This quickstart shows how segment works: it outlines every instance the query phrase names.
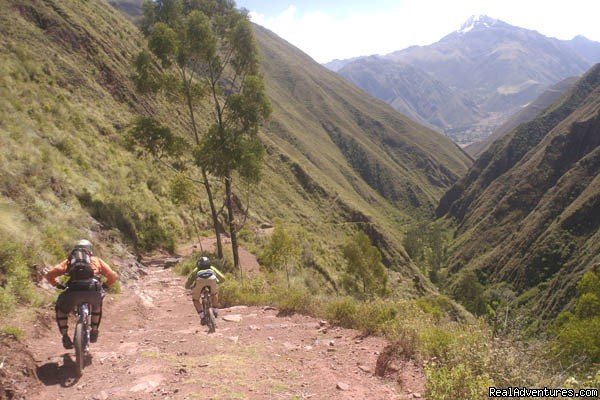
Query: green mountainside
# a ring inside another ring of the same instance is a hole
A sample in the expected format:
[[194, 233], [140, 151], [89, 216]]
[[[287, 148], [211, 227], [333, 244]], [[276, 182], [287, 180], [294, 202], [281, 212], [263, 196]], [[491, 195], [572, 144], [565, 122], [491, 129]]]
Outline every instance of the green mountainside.
[[[176, 207], [170, 200], [170, 172], [137, 157], [129, 151], [124, 137], [135, 115], [153, 115], [176, 130], [188, 129], [185, 115], [167, 100], [147, 98], [136, 93], [131, 80], [131, 61], [145, 43], [135, 26], [117, 10], [102, 2], [36, 0], [18, 1], [0, 0], [0, 215], [2, 235], [31, 250], [27, 257], [42, 264], [55, 262], [72, 240], [85, 234], [100, 243], [106, 254], [124, 252], [120, 238], [142, 251], [158, 247], [167, 248], [194, 235], [189, 211]], [[401, 245], [403, 229], [415, 220], [433, 216], [438, 199], [469, 168], [470, 158], [446, 138], [403, 117], [379, 100], [372, 99], [270, 32], [256, 26], [255, 31], [263, 57], [263, 70], [274, 113], [261, 135], [267, 150], [264, 177], [252, 193], [249, 230], [260, 222], [277, 220], [306, 231], [306, 240], [321, 270], [335, 277], [341, 255], [340, 244], [359, 227], [382, 249], [384, 263], [395, 270], [414, 269]], [[244, 199], [245, 188], [238, 187], [235, 194]], [[208, 215], [202, 225], [208, 231]]]
[[395, 109], [417, 121], [441, 130], [440, 127], [472, 125], [479, 119], [483, 118], [483, 114], [478, 111], [476, 104], [425, 72], [410, 65], [399, 63], [376, 56], [372, 56], [353, 61], [337, 71], [342, 76], [368, 93], [388, 103]]
[[576, 292], [576, 286], [583, 273], [598, 266], [600, 261], [600, 65], [596, 65], [568, 92], [538, 117], [520, 126], [490, 146], [478, 159], [467, 174], [442, 198], [437, 214], [455, 218], [460, 223], [455, 241], [455, 250], [448, 270], [455, 281], [466, 272], [475, 271], [480, 284], [498, 288], [508, 283], [516, 298], [516, 306], [527, 308], [543, 318], [552, 317], [568, 306]]
[[523, 123], [531, 121], [543, 112], [570, 89], [571, 89], [578, 79], [577, 77], [570, 77], [546, 89], [543, 93], [517, 113], [512, 116], [504, 123], [494, 130], [492, 134], [481, 141], [473, 143], [463, 149], [474, 158], [478, 158], [489, 146], [497, 140], [510, 132]]

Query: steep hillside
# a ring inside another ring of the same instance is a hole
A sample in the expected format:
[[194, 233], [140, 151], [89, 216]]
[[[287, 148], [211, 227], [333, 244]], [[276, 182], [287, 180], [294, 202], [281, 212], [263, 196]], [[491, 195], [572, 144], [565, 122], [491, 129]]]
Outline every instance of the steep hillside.
[[[106, 3], [44, 0], [0, 1], [0, 93], [1, 234], [32, 250], [29, 258], [42, 264], [54, 262], [74, 238], [84, 235], [113, 246], [103, 252], [113, 255], [120, 250], [119, 237], [143, 250], [168, 246], [195, 233], [188, 212], [170, 203], [170, 174], [148, 161], [137, 159], [127, 148], [124, 138], [133, 116], [150, 113], [177, 130], [187, 129], [184, 114], [168, 101], [139, 96], [130, 81], [132, 59], [144, 43], [135, 26]], [[280, 218], [288, 225], [305, 229], [307, 248], [320, 268], [335, 276], [340, 256], [339, 246], [356, 227], [365, 230], [383, 250], [386, 264], [395, 269], [412, 268], [400, 245], [402, 228], [415, 218], [431, 215], [440, 196], [469, 167], [470, 159], [447, 139], [401, 116], [381, 102], [367, 96], [274, 35], [257, 26], [256, 31], [264, 57], [265, 77], [275, 113], [261, 136], [268, 150], [264, 179], [252, 193], [249, 230], [258, 223]], [[237, 194], [246, 198], [245, 188], [238, 187]], [[208, 230], [208, 217], [201, 226]]]
[[[511, 115], [536, 98], [549, 86], [569, 77], [581, 74], [599, 60], [600, 43], [577, 38], [571, 41], [563, 41], [545, 36], [535, 31], [514, 26], [486, 16], [474, 16], [464, 23], [459, 30], [451, 33], [435, 43], [425, 46], [415, 46], [383, 56], [380, 66], [371, 66], [370, 70], [386, 76], [389, 70], [389, 60], [411, 66], [430, 75], [434, 79], [453, 89], [455, 98], [461, 97], [468, 99], [467, 104], [475, 104], [483, 117], [473, 114], [472, 108], [465, 108], [466, 114], [456, 117], [456, 121], [435, 121], [426, 114], [420, 114], [423, 118], [438, 127], [460, 144], [468, 144], [488, 136]], [[446, 107], [445, 99], [433, 97], [431, 107], [442, 110]], [[401, 96], [407, 100], [416, 95], [405, 91]], [[355, 61], [347, 64], [344, 69], [351, 68]], [[350, 80], [359, 86], [360, 81]], [[475, 122], [464, 124], [474, 118]], [[369, 92], [376, 96], [377, 92]]]
[[[385, 240], [378, 239], [379, 233], [371, 232], [370, 236], [384, 249], [391, 247], [385, 241], [398, 239], [394, 232], [404, 223], [417, 215], [426, 216], [428, 209], [435, 206], [445, 187], [458, 178], [470, 162], [469, 158], [448, 139], [402, 116], [380, 101], [369, 97], [337, 75], [327, 70], [297, 49], [264, 28], [256, 26], [255, 31], [263, 57], [263, 65], [268, 93], [274, 108], [273, 116], [264, 136], [265, 143], [273, 145], [280, 159], [293, 174], [301, 189], [311, 193], [313, 202], [342, 213], [343, 218], [360, 223], [376, 223], [376, 230], [383, 229]], [[309, 208], [299, 215], [301, 224], [316, 224], [315, 229], [322, 230], [322, 215], [315, 215], [314, 204], [308, 203]], [[270, 196], [274, 208], [289, 207], [290, 202], [284, 200], [289, 192], [289, 179], [282, 188], [274, 188], [276, 196]], [[339, 230], [339, 226], [328, 231], [334, 237]], [[273, 172], [282, 173], [278, 166]], [[297, 199], [290, 204], [300, 203]]]
[[[140, 42], [134, 27], [124, 20], [119, 13], [101, 2], [6, 1], [2, 0], [0, 4], [0, 218], [0, 241], [4, 244], [11, 241], [26, 246], [29, 259], [39, 263], [40, 268], [64, 255], [64, 246], [79, 236], [90, 236], [103, 245], [114, 244], [109, 254], [118, 255], [123, 249], [116, 241], [117, 235], [141, 251], [157, 247], [172, 247], [176, 237], [185, 237], [190, 234], [185, 214], [176, 209], [169, 199], [165, 172], [154, 168], [150, 163], [138, 160], [124, 146], [123, 135], [133, 114], [154, 110], [156, 105], [137, 97], [128, 78], [131, 57], [138, 51]], [[2, 264], [0, 271], [0, 284], [4, 283], [1, 276], [10, 266]], [[122, 234], [118, 235], [111, 228], [119, 229]]]
[[384, 101], [400, 112], [424, 124], [428, 124], [441, 130], [447, 127], [472, 125], [479, 119], [483, 117], [475, 104], [423, 71], [412, 66], [373, 56], [352, 62], [340, 69], [338, 73], [368, 93]]
[[600, 65], [596, 65], [564, 96], [537, 118], [521, 125], [503, 138], [495, 142], [475, 163], [465, 178], [461, 179], [442, 199], [437, 213], [456, 219], [459, 224], [450, 271], [456, 279], [466, 271], [475, 270], [481, 283], [496, 286], [506, 281], [517, 296], [516, 305], [528, 308], [544, 318], [553, 316], [566, 307], [575, 293], [576, 283], [585, 271], [592, 269], [600, 261]]
[[520, 124], [531, 121], [539, 115], [570, 89], [571, 89], [579, 78], [572, 77], [564, 80], [548, 88], [536, 99], [525, 107], [519, 112], [510, 117], [507, 121], [497, 128], [492, 134], [481, 141], [468, 145], [463, 149], [471, 156], [476, 159], [494, 142], [510, 132]]

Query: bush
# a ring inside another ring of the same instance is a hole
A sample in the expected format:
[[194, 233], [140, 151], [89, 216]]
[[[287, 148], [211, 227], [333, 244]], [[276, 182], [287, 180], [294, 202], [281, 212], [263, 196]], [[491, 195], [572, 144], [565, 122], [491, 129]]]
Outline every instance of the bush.
[[2, 333], [9, 336], [12, 336], [15, 340], [20, 341], [25, 338], [25, 332], [21, 329], [17, 327], [11, 326], [6, 326], [2, 328]]
[[97, 199], [92, 199], [90, 192], [84, 191], [78, 198], [83, 207], [85, 207], [93, 218], [99, 221], [108, 227], [118, 229], [122, 234], [124, 238], [136, 247], [146, 251], [150, 251], [160, 248], [173, 252], [175, 248], [175, 239], [172, 228], [165, 228], [158, 213], [153, 211], [144, 210], [139, 212], [135, 210], [127, 203], [123, 201], [112, 201], [104, 202]]
[[326, 318], [333, 324], [348, 328], [356, 326], [356, 321], [358, 314], [358, 308], [357, 301], [350, 297], [340, 297], [329, 301], [326, 306], [325, 313]]
[[248, 278], [241, 282], [232, 277], [219, 285], [219, 301], [223, 307], [229, 307], [237, 305], [262, 305], [269, 304], [269, 299], [268, 295], [269, 291], [267, 282], [259, 277]]
[[344, 285], [349, 293], [365, 298], [372, 298], [378, 296], [385, 296], [389, 295], [387, 272], [381, 261], [382, 257], [378, 248], [372, 245], [368, 236], [362, 232], [358, 232], [353, 238], [346, 243], [343, 250], [343, 255], [346, 261], [346, 274], [344, 278]]
[[429, 358], [434, 357], [440, 360], [449, 360], [451, 355], [452, 347], [456, 341], [455, 335], [446, 328], [444, 329], [436, 327], [429, 327], [419, 332], [419, 344], [421, 353]]
[[275, 289], [274, 295], [275, 297], [274, 305], [278, 308], [281, 315], [291, 315], [295, 313], [298, 313], [306, 315], [318, 315], [317, 304], [313, 295], [307, 290], [303, 288], [291, 287], [292, 288], [280, 287]]
[[187, 277], [196, 266], [197, 259], [193, 258], [188, 258], [176, 264], [173, 269], [175, 273], [179, 274], [178, 275]]
[[7, 312], [13, 309], [17, 303], [30, 304], [38, 299], [31, 281], [31, 272], [26, 261], [27, 258], [25, 249], [17, 245], [9, 238], [3, 235], [0, 238], [0, 280], [0, 311]]
[[377, 299], [373, 301], [361, 303], [359, 307], [356, 326], [353, 327], [360, 330], [365, 334], [369, 335], [374, 334], [388, 336], [392, 336], [396, 333], [400, 323], [396, 319], [399, 313], [397, 307], [393, 302]]
[[493, 385], [493, 383], [487, 374], [478, 374], [462, 363], [452, 367], [444, 367], [428, 366], [425, 368], [426, 378], [426, 397], [437, 400], [452, 400], [456, 399], [467, 400], [479, 400], [487, 397], [488, 387]]
[[582, 360], [589, 366], [594, 363], [600, 362], [600, 325], [600, 280], [595, 272], [589, 271], [583, 275], [577, 287], [578, 295], [575, 300], [575, 313], [565, 311], [558, 315], [554, 328], [555, 338], [552, 347], [553, 353], [566, 364], [578, 362]]

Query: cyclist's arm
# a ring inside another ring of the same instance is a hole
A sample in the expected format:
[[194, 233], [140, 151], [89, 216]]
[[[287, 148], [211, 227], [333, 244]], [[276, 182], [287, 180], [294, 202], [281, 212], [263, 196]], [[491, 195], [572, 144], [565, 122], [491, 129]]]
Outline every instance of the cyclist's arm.
[[52, 286], [56, 286], [58, 283], [57, 278], [65, 274], [67, 270], [67, 260], [64, 260], [64, 261], [58, 264], [53, 267], [46, 273], [45, 278]]
[[209, 268], [214, 272], [218, 279], [219, 283], [222, 282], [226, 281], [225, 276], [220, 270], [219, 271], [216, 267], [212, 266]]
[[196, 275], [199, 269], [197, 267], [192, 270], [187, 279], [185, 285], [185, 289], [190, 289], [194, 281], [195, 281]]
[[100, 266], [100, 274], [106, 277], [106, 281], [105, 283], [107, 287], [111, 287], [118, 279], [118, 276], [107, 263], [102, 260], [98, 258], [98, 259]]

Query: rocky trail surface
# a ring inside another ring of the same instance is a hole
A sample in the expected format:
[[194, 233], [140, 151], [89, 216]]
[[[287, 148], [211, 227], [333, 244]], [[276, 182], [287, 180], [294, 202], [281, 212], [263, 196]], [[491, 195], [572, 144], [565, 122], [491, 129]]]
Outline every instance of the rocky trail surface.
[[322, 321], [299, 315], [280, 317], [275, 309], [239, 306], [221, 310], [216, 333], [209, 335], [206, 327], [201, 326], [188, 294], [183, 287], [183, 278], [163, 266], [159, 258], [146, 263], [146, 276], [125, 286], [121, 294], [107, 297], [99, 341], [91, 347], [92, 358], [81, 379], [76, 379], [72, 351], [64, 351], [54, 326], [28, 339], [26, 344], [38, 363], [37, 374], [42, 388], [34, 394], [30, 391], [25, 398], [34, 400], [147, 399], [399, 399], [420, 398], [423, 391], [423, 376], [418, 370], [407, 365], [400, 373], [401, 381], [376, 377], [373, 373], [378, 355], [386, 345], [385, 339], [373, 337], [364, 338], [356, 331], [333, 327]]

